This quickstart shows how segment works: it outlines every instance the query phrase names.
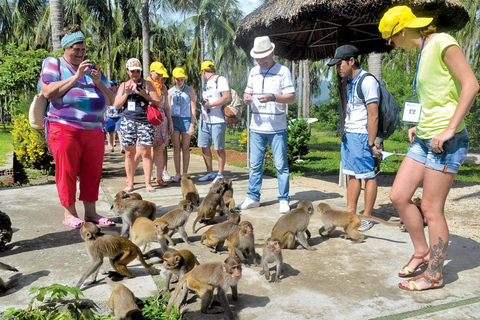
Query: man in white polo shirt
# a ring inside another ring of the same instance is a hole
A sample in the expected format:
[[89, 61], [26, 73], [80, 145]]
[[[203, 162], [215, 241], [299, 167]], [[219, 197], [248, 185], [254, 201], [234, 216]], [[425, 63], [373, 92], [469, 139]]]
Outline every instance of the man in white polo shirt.
[[250, 162], [248, 197], [237, 207], [243, 210], [260, 206], [260, 192], [263, 176], [263, 166], [267, 143], [271, 146], [275, 167], [277, 171], [277, 175], [279, 194], [279, 212], [284, 213], [290, 211], [289, 202], [289, 171], [287, 157], [287, 104], [295, 101], [295, 90], [290, 72], [288, 68], [274, 61], [274, 45], [267, 36], [255, 38], [253, 48], [249, 54], [256, 60], [257, 64], [250, 72], [247, 85], [244, 94], [244, 102], [251, 107], [252, 116], [250, 124], [251, 137], [250, 142], [251, 157]]
[[[201, 182], [212, 180], [214, 182], [218, 179], [223, 177], [223, 173], [226, 160], [225, 145], [226, 124], [223, 111], [223, 106], [228, 104], [231, 100], [231, 95], [228, 80], [224, 77], [216, 74], [215, 66], [212, 61], [206, 60], [201, 65], [201, 73], [204, 79], [205, 84], [202, 91], [202, 111], [201, 118], [198, 130], [198, 147], [202, 147], [202, 152], [207, 171], [205, 175], [198, 179]], [[212, 154], [211, 149], [212, 141], [218, 156], [218, 174], [213, 172], [212, 161]]]

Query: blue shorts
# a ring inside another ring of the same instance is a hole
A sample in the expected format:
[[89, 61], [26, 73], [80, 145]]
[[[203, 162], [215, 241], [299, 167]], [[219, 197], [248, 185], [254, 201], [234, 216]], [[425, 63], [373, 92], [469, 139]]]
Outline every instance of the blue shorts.
[[137, 139], [138, 141], [138, 145], [145, 146], [153, 146], [154, 138], [154, 126], [150, 123], [145, 124], [140, 122], [123, 117], [121, 124], [121, 132], [122, 146], [126, 147], [133, 146], [137, 145]]
[[112, 118], [107, 116], [105, 119], [105, 128], [106, 132], [109, 132], [120, 131], [120, 129], [122, 117], [116, 117]]
[[464, 129], [463, 130], [455, 134], [453, 138], [444, 143], [443, 149], [443, 153], [435, 153], [430, 146], [431, 139], [421, 139], [415, 136], [414, 140], [407, 153], [407, 157], [424, 164], [426, 168], [444, 172], [456, 174], [467, 155], [469, 144], [468, 130]]
[[368, 134], [352, 133], [345, 133], [341, 145], [341, 162], [344, 175], [355, 176], [356, 179], [370, 179], [375, 177], [375, 170], [374, 172], [375, 160], [373, 154], [368, 145]]
[[188, 134], [189, 129], [191, 122], [191, 118], [189, 117], [180, 117], [172, 116], [173, 128], [175, 133], [176, 132], [182, 134]]
[[198, 131], [198, 147], [206, 148], [210, 148], [212, 144], [212, 139], [214, 144], [214, 149], [217, 150], [225, 149], [225, 143], [226, 123], [218, 123], [214, 124], [204, 123], [203, 120], [200, 120]]

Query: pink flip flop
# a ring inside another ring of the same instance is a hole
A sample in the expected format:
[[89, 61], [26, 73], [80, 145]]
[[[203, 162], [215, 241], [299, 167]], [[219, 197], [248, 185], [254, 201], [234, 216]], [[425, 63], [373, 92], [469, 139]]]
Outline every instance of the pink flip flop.
[[146, 190], [149, 194], [150, 193], [156, 192], [156, 189], [153, 187], [147, 187]]
[[79, 229], [84, 225], [85, 221], [77, 217], [75, 217], [68, 222], [65, 220], [62, 221], [62, 224], [68, 227], [75, 229]]
[[107, 218], [100, 216], [95, 220], [89, 220], [89, 222], [92, 222], [99, 225], [104, 226], [115, 226], [115, 222], [112, 221]]

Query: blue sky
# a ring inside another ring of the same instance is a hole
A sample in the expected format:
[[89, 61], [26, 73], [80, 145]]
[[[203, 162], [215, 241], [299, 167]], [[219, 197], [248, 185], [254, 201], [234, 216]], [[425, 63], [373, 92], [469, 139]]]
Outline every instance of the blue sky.
[[240, 8], [245, 14], [246, 15], [248, 14], [258, 7], [261, 3], [261, 1], [259, 0], [240, 0], [239, 3]]

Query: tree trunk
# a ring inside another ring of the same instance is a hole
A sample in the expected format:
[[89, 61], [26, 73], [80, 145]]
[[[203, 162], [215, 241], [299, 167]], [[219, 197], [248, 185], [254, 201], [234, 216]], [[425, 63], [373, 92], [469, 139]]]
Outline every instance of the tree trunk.
[[143, 64], [143, 78], [147, 78], [149, 74], [150, 59], [149, 50], [150, 45], [149, 42], [149, 0], [142, 0], [142, 42]]
[[302, 61], [299, 61], [298, 65], [299, 67], [298, 86], [298, 97], [297, 102], [298, 100], [297, 107], [298, 107], [297, 112], [297, 118], [301, 118], [302, 116], [303, 102], [303, 96], [304, 92], [303, 91], [304, 87], [303, 85], [304, 77], [303, 70], [304, 70]]
[[61, 41], [59, 35], [62, 31], [64, 27], [64, 11], [63, 0], [50, 0], [49, 4], [50, 6], [50, 18], [51, 26], [52, 48], [52, 52], [58, 52], [61, 48]]
[[[382, 65], [381, 54], [379, 53], [371, 53], [368, 58], [369, 72], [373, 74], [378, 80], [382, 80]], [[381, 138], [376, 137], [374, 142], [378, 149], [379, 149], [383, 150], [384, 146], [383, 143], [383, 139]]]
[[304, 103], [303, 101], [303, 118], [309, 118], [310, 116], [310, 81], [309, 64], [309, 60], [304, 60], [303, 62], [304, 68], [303, 66], [304, 71], [303, 96]]

